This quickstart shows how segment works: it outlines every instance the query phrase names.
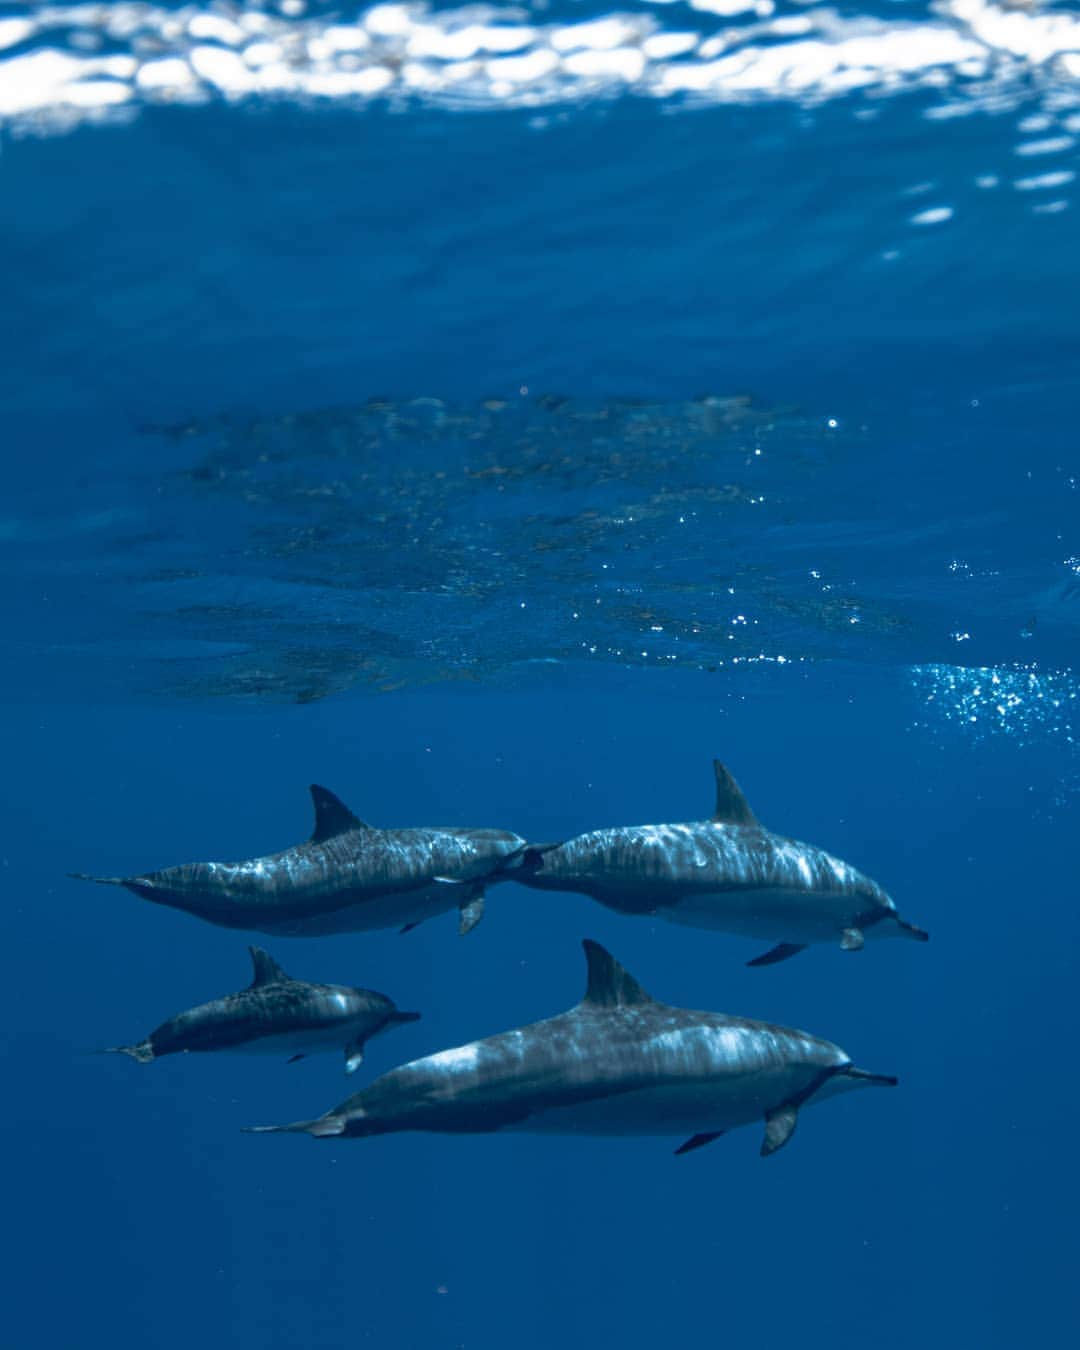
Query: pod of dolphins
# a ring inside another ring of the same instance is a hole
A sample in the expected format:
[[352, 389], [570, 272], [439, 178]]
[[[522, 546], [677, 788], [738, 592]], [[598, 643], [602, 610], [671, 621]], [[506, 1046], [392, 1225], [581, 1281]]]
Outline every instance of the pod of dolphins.
[[[280, 852], [244, 861], [191, 863], [130, 877], [75, 877], [114, 885], [224, 927], [299, 937], [400, 926], [402, 931], [456, 908], [462, 935], [481, 922], [487, 889], [508, 879], [533, 888], [580, 892], [616, 911], [744, 936], [773, 944], [747, 963], [756, 967], [787, 960], [818, 942], [857, 952], [870, 939], [899, 936], [926, 942], [927, 933], [899, 915], [893, 900], [875, 881], [820, 848], [772, 833], [760, 824], [730, 772], [715, 760], [716, 798], [713, 816], [696, 822], [601, 829], [558, 843], [536, 843], [499, 829], [439, 827], [381, 829], [360, 820], [328, 789], [311, 787], [316, 826], [309, 840]], [[412, 1061], [386, 1073], [318, 1119], [252, 1128], [250, 1132], [300, 1132], [319, 1138], [367, 1136], [401, 1131], [490, 1132], [495, 1130], [679, 1137], [678, 1155], [697, 1149], [742, 1124], [764, 1122], [763, 1157], [790, 1140], [802, 1106], [859, 1086], [895, 1086], [896, 1078], [859, 1069], [839, 1046], [801, 1031], [715, 1012], [692, 1011], [657, 1001], [599, 944], [585, 940], [588, 982], [582, 1002], [557, 1016]], [[377, 991], [294, 980], [263, 949], [251, 947], [255, 978], [247, 989], [179, 1013], [136, 1044], [111, 1048], [142, 1063], [171, 1054], [204, 1051], [288, 1052], [290, 1062], [319, 1051], [343, 1050], [348, 1074], [360, 1065], [369, 1038], [419, 1017]]]

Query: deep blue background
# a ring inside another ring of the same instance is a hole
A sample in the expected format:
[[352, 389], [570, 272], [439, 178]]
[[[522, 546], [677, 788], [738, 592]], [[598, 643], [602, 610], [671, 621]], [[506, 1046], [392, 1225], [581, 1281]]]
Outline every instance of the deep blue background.
[[[1068, 748], [1041, 734], [975, 741], [949, 723], [928, 731], [904, 666], [821, 668], [767, 681], [663, 682], [646, 672], [537, 679], [517, 692], [410, 692], [289, 707], [83, 699], [80, 666], [69, 658], [11, 674], [3, 718], [3, 961], [7, 1266], [5, 1337], [12, 1345], [409, 1347], [494, 1350], [605, 1345], [1006, 1346], [1075, 1338], [1075, 950], [1075, 805]], [[920, 437], [962, 446], [934, 483], [955, 495], [1049, 443], [1067, 457], [1077, 350], [1074, 212], [1035, 218], [1021, 193], [979, 193], [973, 175], [1014, 169], [1010, 117], [926, 125], [910, 98], [861, 123], [845, 108], [721, 110], [674, 116], [632, 105], [559, 117], [539, 132], [522, 116], [181, 112], [4, 148], [5, 435], [13, 516], [88, 475], [123, 468], [140, 421], [433, 392], [464, 400], [529, 384], [581, 394], [681, 397], [745, 387], [883, 425], [922, 409]], [[111, 873], [275, 849], [308, 833], [307, 782], [323, 781], [374, 823], [494, 824], [546, 839], [593, 826], [705, 815], [714, 753], [729, 762], [765, 823], [828, 847], [879, 877], [933, 942], [813, 953], [775, 970], [746, 971], [744, 943], [611, 915], [580, 898], [496, 889], [481, 929], [459, 942], [449, 917], [412, 932], [266, 944], [295, 975], [380, 987], [426, 1020], [374, 1044], [366, 1071], [564, 1009], [581, 995], [581, 936], [602, 939], [659, 998], [797, 1024], [837, 1040], [869, 1069], [900, 1074], [902, 1087], [808, 1110], [790, 1149], [763, 1163], [749, 1130], [680, 1160], [665, 1140], [398, 1137], [348, 1144], [242, 1137], [239, 1126], [315, 1114], [347, 1093], [337, 1061], [173, 1060], [146, 1069], [80, 1052], [142, 1035], [169, 1013], [247, 982], [243, 937], [63, 879], [67, 869]], [[44, 642], [88, 623], [25, 590], [17, 609], [20, 632]], [[958, 214], [945, 230], [912, 230], [903, 189], [932, 178]], [[1008, 426], [962, 435], [972, 395], [1012, 389]], [[1055, 561], [1080, 547], [1030, 509], [1014, 525]]]
[[[111, 1344], [399, 1345], [483, 1347], [714, 1341], [748, 1345], [800, 1336], [838, 1346], [1005, 1345], [1072, 1327], [1068, 1133], [1076, 1102], [1070, 1055], [1077, 928], [1068, 893], [1073, 832], [1046, 813], [1048, 755], [903, 734], [912, 699], [902, 682], [794, 676], [786, 690], [740, 700], [628, 687], [498, 696], [426, 694], [253, 713], [48, 707], [8, 729], [6, 889], [3, 989], [11, 1001], [5, 1156], [22, 1273], [7, 1315], [48, 1345], [86, 1344], [106, 1324]], [[777, 970], [744, 970], [751, 945], [611, 915], [583, 900], [502, 887], [491, 894], [486, 922], [465, 941], [448, 917], [414, 931], [266, 944], [297, 975], [372, 984], [425, 1011], [426, 1020], [373, 1046], [367, 1070], [569, 1007], [582, 992], [581, 935], [604, 940], [659, 997], [800, 1024], [837, 1039], [867, 1067], [901, 1075], [897, 1092], [862, 1094], [807, 1112], [791, 1148], [765, 1163], [749, 1130], [689, 1158], [672, 1158], [672, 1141], [403, 1136], [345, 1144], [240, 1136], [238, 1126], [320, 1112], [347, 1094], [336, 1058], [292, 1066], [240, 1059], [173, 1059], [146, 1069], [77, 1052], [141, 1034], [168, 1012], [247, 981], [243, 939], [125, 896], [62, 880], [66, 867], [130, 870], [173, 857], [256, 853], [307, 833], [306, 780], [323, 779], [372, 820], [498, 821], [546, 838], [589, 824], [702, 815], [712, 801], [708, 756], [718, 751], [736, 768], [760, 817], [870, 867], [934, 937], [928, 947], [890, 943], [856, 957], [819, 949]]]

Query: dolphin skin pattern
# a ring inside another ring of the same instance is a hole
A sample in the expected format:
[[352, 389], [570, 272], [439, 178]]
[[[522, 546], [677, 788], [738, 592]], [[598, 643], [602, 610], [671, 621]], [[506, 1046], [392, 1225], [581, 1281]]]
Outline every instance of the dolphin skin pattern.
[[906, 937], [926, 942], [928, 934], [900, 917], [890, 896], [872, 879], [821, 849], [770, 832], [760, 824], [731, 774], [719, 761], [714, 761], [717, 795], [713, 818], [689, 823], [610, 828], [585, 833], [556, 846], [528, 850], [514, 879], [535, 888], [583, 893], [621, 913], [651, 916], [690, 926], [720, 930], [777, 944], [748, 964], [753, 966], [771, 964], [790, 958], [812, 943], [838, 942], [844, 950], [860, 950], [868, 937]]
[[403, 1131], [468, 1133], [504, 1130], [602, 1135], [663, 1135], [684, 1137], [676, 1153], [694, 1151], [732, 1129], [759, 1121], [764, 1122], [763, 1156], [776, 1152], [792, 1137], [801, 1107], [839, 1092], [866, 1086], [896, 1086], [895, 1077], [863, 1072], [837, 1045], [800, 1031], [716, 1013], [685, 1010], [656, 1002], [602, 946], [585, 940], [589, 984], [582, 1002], [562, 1015], [413, 1061], [389, 1072], [318, 1119], [288, 1125], [251, 1127], [251, 1132], [303, 1132], [318, 1138], [365, 1137]]
[[183, 1012], [167, 1020], [136, 1045], [112, 1047], [103, 1053], [124, 1053], [142, 1064], [177, 1053], [232, 1051], [252, 1053], [290, 1053], [290, 1062], [321, 1051], [344, 1050], [348, 1074], [362, 1063], [365, 1043], [375, 1035], [421, 1017], [419, 1013], [399, 1011], [392, 999], [374, 990], [310, 983], [292, 979], [262, 948], [250, 947], [255, 976], [248, 988]]
[[495, 829], [450, 827], [378, 829], [357, 818], [333, 793], [314, 784], [310, 789], [317, 819], [310, 840], [278, 853], [239, 862], [197, 862], [127, 878], [74, 875], [81, 879], [123, 886], [142, 898], [185, 911], [219, 926], [289, 936], [313, 936], [400, 926], [408, 930], [429, 917], [458, 908], [460, 933], [468, 933], [483, 917], [485, 885], [504, 879], [522, 859], [527, 841], [512, 833]]

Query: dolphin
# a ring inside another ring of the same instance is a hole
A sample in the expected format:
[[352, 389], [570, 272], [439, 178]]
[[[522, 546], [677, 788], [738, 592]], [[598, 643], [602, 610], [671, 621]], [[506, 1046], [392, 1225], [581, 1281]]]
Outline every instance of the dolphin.
[[675, 1153], [688, 1153], [743, 1125], [764, 1121], [763, 1157], [775, 1152], [791, 1139], [802, 1106], [840, 1092], [864, 1086], [895, 1086], [898, 1079], [857, 1069], [847, 1054], [832, 1043], [797, 1030], [713, 1012], [690, 1011], [657, 1002], [601, 945], [586, 939], [587, 990], [580, 1004], [558, 1016], [412, 1061], [385, 1074], [323, 1116], [287, 1125], [248, 1127], [248, 1133], [303, 1132], [318, 1138], [370, 1136], [405, 1131], [471, 1133], [504, 1130], [602, 1135], [686, 1136]]
[[125, 887], [136, 895], [189, 913], [220, 926], [287, 936], [314, 936], [398, 926], [405, 932], [429, 917], [458, 908], [460, 933], [468, 933], [483, 917], [485, 885], [503, 879], [523, 858], [527, 841], [512, 833], [496, 829], [451, 827], [378, 829], [357, 818], [331, 791], [312, 784], [316, 828], [308, 841], [277, 853], [240, 862], [190, 863], [131, 877], [98, 877], [72, 872], [74, 878]]
[[867, 937], [906, 937], [926, 942], [928, 933], [901, 918], [892, 899], [878, 884], [848, 864], [811, 845], [773, 834], [759, 823], [731, 773], [715, 760], [716, 804], [713, 818], [697, 822], [602, 829], [526, 852], [513, 879], [535, 888], [580, 892], [621, 913], [648, 916], [695, 927], [720, 930], [777, 944], [747, 964], [754, 966], [769, 965], [793, 957], [811, 943], [836, 942], [846, 951], [861, 950]]
[[391, 999], [373, 990], [303, 982], [290, 977], [263, 949], [249, 947], [255, 973], [250, 987], [175, 1015], [135, 1045], [110, 1047], [101, 1053], [122, 1053], [143, 1064], [176, 1053], [231, 1051], [254, 1053], [291, 1052], [289, 1063], [310, 1054], [344, 1048], [347, 1073], [352, 1073], [362, 1063], [365, 1043], [379, 1033], [418, 1019], [420, 1013], [399, 1011]]

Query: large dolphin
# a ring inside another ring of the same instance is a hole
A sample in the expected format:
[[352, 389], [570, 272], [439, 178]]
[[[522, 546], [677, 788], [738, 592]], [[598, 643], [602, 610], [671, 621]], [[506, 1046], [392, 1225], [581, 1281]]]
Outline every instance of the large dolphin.
[[243, 861], [190, 863], [131, 877], [95, 877], [76, 872], [76, 878], [123, 886], [141, 897], [182, 910], [220, 926], [290, 936], [309, 936], [401, 926], [408, 929], [432, 916], [457, 908], [460, 914], [459, 931], [467, 934], [482, 919], [485, 884], [502, 879], [521, 861], [527, 843], [520, 837], [504, 830], [454, 827], [378, 829], [360, 820], [335, 795], [323, 787], [311, 785], [316, 825], [309, 841], [274, 854]]
[[859, 1070], [838, 1046], [797, 1030], [716, 1013], [684, 1010], [657, 1002], [597, 943], [585, 940], [589, 984], [582, 1002], [556, 1017], [419, 1059], [390, 1071], [322, 1117], [289, 1125], [252, 1127], [250, 1132], [302, 1132], [318, 1137], [361, 1137], [404, 1131], [466, 1133], [504, 1130], [605, 1135], [651, 1135], [686, 1136], [676, 1153], [690, 1152], [741, 1125], [764, 1121], [763, 1156], [775, 1152], [791, 1138], [802, 1106], [842, 1091], [870, 1085], [895, 1086], [897, 1079]]
[[182, 1012], [166, 1021], [136, 1045], [110, 1047], [105, 1053], [124, 1053], [142, 1064], [176, 1053], [227, 1051], [289, 1054], [291, 1062], [313, 1053], [344, 1049], [347, 1073], [351, 1073], [362, 1063], [365, 1043], [376, 1034], [418, 1019], [420, 1013], [399, 1011], [391, 999], [375, 990], [309, 983], [291, 978], [262, 948], [250, 947], [255, 976], [249, 988]]
[[621, 913], [648, 916], [696, 927], [721, 930], [778, 944], [748, 963], [752, 966], [771, 964], [793, 956], [812, 943], [838, 942], [844, 950], [861, 950], [867, 937], [906, 937], [926, 941], [928, 934], [900, 917], [892, 900], [878, 884], [848, 864], [811, 845], [773, 834], [759, 823], [730, 772], [715, 760], [716, 804], [713, 818], [696, 822], [601, 829], [577, 836], [559, 845], [527, 851], [514, 879], [540, 889], [580, 892]]

